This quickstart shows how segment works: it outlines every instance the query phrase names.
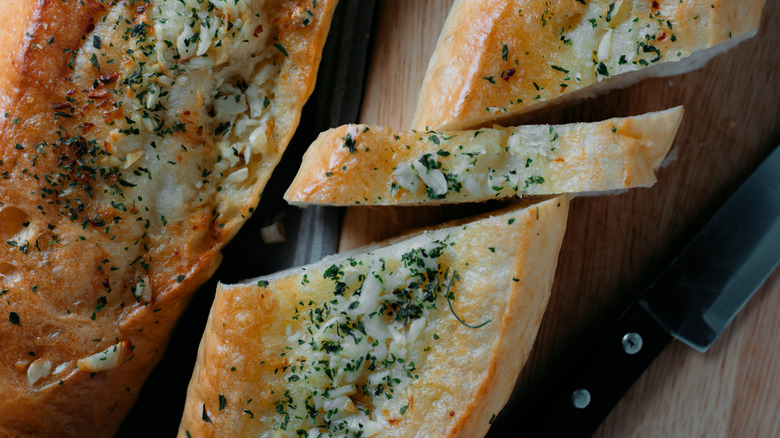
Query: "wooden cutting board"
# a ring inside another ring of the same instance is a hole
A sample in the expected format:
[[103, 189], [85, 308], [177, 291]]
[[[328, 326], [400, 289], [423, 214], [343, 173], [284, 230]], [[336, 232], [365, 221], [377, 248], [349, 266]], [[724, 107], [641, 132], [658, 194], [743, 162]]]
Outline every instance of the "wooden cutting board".
[[[598, 336], [641, 291], [750, 172], [780, 141], [780, 13], [780, 1], [767, 1], [759, 35], [711, 61], [705, 68], [685, 75], [647, 81], [551, 114], [539, 122], [565, 123], [628, 116], [684, 104], [686, 113], [666, 166], [659, 171], [656, 186], [611, 196], [574, 199], [552, 294], [534, 349], [516, 387], [513, 403], [521, 409], [546, 389], [544, 385], [560, 373], [568, 355], [593, 336]], [[778, 269], [706, 355], [676, 343], [667, 349], [628, 393], [597, 432], [597, 437], [668, 436], [747, 437], [780, 436], [780, 299], [780, 273]], [[452, 0], [395, 0], [381, 2], [360, 121], [400, 129], [410, 128], [425, 70]], [[386, 208], [350, 207], [345, 213], [339, 250], [345, 250], [464, 214], [463, 208]]]
[[[542, 122], [564, 123], [633, 115], [684, 104], [686, 113], [667, 166], [658, 171], [658, 182], [653, 188], [633, 190], [618, 196], [578, 198], [573, 201], [550, 301], [533, 352], [517, 383], [511, 409], [520, 409], [531, 402], [559, 372], [568, 355], [589, 338], [603, 333], [624, 307], [630, 303], [737, 186], [780, 141], [780, 4], [779, 0], [767, 0], [760, 35], [712, 61], [703, 69], [682, 76], [650, 80], [547, 116]], [[780, 316], [780, 271], [774, 274], [706, 355], [676, 344], [668, 348], [627, 395], [597, 433], [597, 437], [761, 437], [780, 436]], [[134, 437], [154, 430], [155, 437], [176, 434], [195, 357], [217, 281], [229, 283], [279, 270], [279, 247], [261, 246], [260, 228], [286, 206], [280, 197], [286, 185], [277, 182], [293, 175], [297, 167], [283, 168], [286, 158], [294, 164], [308, 144], [290, 146], [262, 201], [263, 205], [225, 250], [223, 264], [213, 278], [199, 290], [175, 331], [164, 357], [145, 384], [138, 402], [117, 437]], [[426, 67], [453, 0], [387, 0], [380, 2], [360, 122], [409, 129]], [[463, 206], [387, 208], [350, 207], [344, 212], [340, 251], [390, 237], [408, 230], [477, 212], [485, 206]], [[305, 112], [299, 131], [312, 125]]]

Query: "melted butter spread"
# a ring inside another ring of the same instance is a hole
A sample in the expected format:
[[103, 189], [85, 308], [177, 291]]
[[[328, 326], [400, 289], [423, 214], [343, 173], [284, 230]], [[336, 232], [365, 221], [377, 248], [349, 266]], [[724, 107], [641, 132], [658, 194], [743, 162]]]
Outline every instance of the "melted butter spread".
[[[426, 345], [439, 337], [422, 334], [431, 312], [440, 305], [457, 275], [444, 266], [440, 258], [448, 242], [428, 239], [412, 247], [381, 257], [369, 253], [326, 268], [321, 276], [332, 290], [332, 299], [322, 302], [300, 300], [288, 331], [288, 348], [279, 354], [287, 358], [285, 367], [279, 369], [288, 385], [286, 391], [275, 403], [277, 418], [274, 431], [265, 435], [275, 436], [297, 431], [308, 437], [343, 437], [372, 436], [384, 429], [390, 422], [403, 416], [409, 407], [408, 391], [418, 377], [429, 347]], [[300, 279], [302, 290], [322, 281], [314, 281], [304, 273]]]
[[84, 46], [74, 54], [72, 83], [78, 88], [92, 90], [89, 102], [97, 102], [103, 110], [95, 124], [102, 124], [94, 136], [83, 136], [94, 152], [88, 160], [82, 156], [82, 161], [102, 173], [115, 175], [117, 183], [94, 193], [100, 205], [124, 211], [133, 210], [143, 217], [137, 222], [155, 236], [168, 224], [183, 221], [193, 210], [208, 209], [216, 222], [225, 214], [226, 198], [248, 190], [257, 179], [248, 166], [267, 155], [275, 111], [273, 89], [286, 51], [281, 45], [272, 43], [278, 31], [265, 15], [262, 1], [242, 0], [231, 1], [161, 0], [138, 8], [134, 5], [114, 8], [100, 21]]
[[[525, 126], [522, 132], [508, 132], [492, 129], [476, 131], [467, 135], [454, 133], [448, 136], [444, 133], [430, 131], [426, 133], [427, 139], [435, 145], [448, 145], [436, 153], [426, 153], [409, 162], [400, 163], [393, 172], [392, 190], [394, 194], [403, 189], [413, 193], [423, 192], [430, 199], [444, 199], [462, 192], [474, 197], [519, 195], [544, 193], [545, 175], [549, 174], [548, 163], [554, 158], [559, 133], [551, 126]], [[556, 129], [568, 130], [567, 126]]]

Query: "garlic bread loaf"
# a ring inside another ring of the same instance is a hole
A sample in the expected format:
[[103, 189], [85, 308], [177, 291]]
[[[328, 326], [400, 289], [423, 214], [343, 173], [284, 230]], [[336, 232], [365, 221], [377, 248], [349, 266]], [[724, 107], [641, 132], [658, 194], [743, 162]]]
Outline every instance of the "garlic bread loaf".
[[63, 0], [38, 2], [21, 0], [5, 3], [0, 33], [0, 241], [0, 315], [0, 436], [112, 436], [137, 397], [142, 384], [163, 353], [171, 330], [194, 291], [214, 272], [220, 260], [220, 251], [254, 209], [270, 175], [298, 124], [301, 109], [312, 90], [335, 1], [245, 0], [226, 1], [166, 0], [131, 1]]
[[663, 1], [629, 0], [545, 1], [455, 0], [429, 63], [420, 93], [413, 127], [419, 130], [457, 130], [488, 126], [494, 122], [505, 125], [526, 121], [528, 113], [548, 106], [588, 98], [614, 88], [627, 86], [646, 78], [679, 74], [701, 67], [715, 55], [729, 49], [757, 33], [764, 0], [715, 0], [711, 1], [685, 0]]
[[393, 437], [408, 436], [469, 437], [483, 436], [509, 395], [532, 346], [548, 300], [568, 212], [568, 198], [563, 196], [513, 209], [470, 222], [439, 228], [326, 258], [317, 263], [234, 285], [220, 285], [203, 335], [179, 433], [179, 437], [273, 436], [324, 437], [332, 436]]
[[671, 146], [683, 115], [682, 106], [671, 109], [633, 117], [609, 119], [601, 122], [560, 125], [530, 125], [507, 128], [497, 127], [466, 131], [394, 131], [388, 128], [362, 125], [346, 125], [322, 133], [306, 152], [301, 167], [284, 196], [291, 204], [378, 205], [397, 205], [485, 201], [502, 197], [607, 191], [655, 184], [655, 173]]

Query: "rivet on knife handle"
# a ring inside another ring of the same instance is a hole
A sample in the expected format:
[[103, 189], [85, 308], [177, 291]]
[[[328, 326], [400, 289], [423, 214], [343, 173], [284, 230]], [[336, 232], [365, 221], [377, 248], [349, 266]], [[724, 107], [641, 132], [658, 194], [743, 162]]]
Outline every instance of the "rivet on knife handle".
[[535, 405], [523, 420], [523, 429], [530, 429], [526, 436], [533, 437], [588, 437], [592, 435], [609, 412], [660, 353], [673, 339], [640, 305], [634, 305], [625, 312], [599, 344], [591, 346], [584, 355], [571, 362], [576, 371], [561, 378], [567, 382], [545, 394], [545, 398]]

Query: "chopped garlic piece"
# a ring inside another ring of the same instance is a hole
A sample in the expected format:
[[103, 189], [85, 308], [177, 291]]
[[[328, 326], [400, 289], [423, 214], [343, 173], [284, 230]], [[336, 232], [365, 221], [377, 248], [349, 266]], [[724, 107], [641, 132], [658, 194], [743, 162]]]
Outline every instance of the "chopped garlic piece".
[[51, 371], [52, 364], [49, 360], [41, 358], [35, 361], [28, 367], [27, 371], [27, 375], [28, 381], [30, 385], [34, 385], [38, 380], [49, 375]]
[[613, 29], [607, 29], [606, 33], [602, 36], [597, 52], [597, 57], [598, 61], [604, 61], [610, 58], [611, 54], [611, 49], [612, 37]]
[[142, 276], [138, 281], [135, 286], [131, 287], [132, 292], [136, 299], [142, 302], [147, 302], [151, 301], [152, 295], [152, 287], [148, 284], [148, 280], [146, 276]]
[[410, 325], [408, 333], [408, 342], [413, 343], [417, 338], [425, 327], [427, 320], [425, 317], [421, 317], [421, 318], [413, 321]]
[[395, 180], [399, 186], [407, 190], [412, 193], [416, 192], [420, 184], [420, 183], [411, 166], [407, 164], [401, 164], [393, 173]]
[[126, 169], [130, 167], [132, 165], [140, 158], [145, 155], [145, 151], [141, 150], [140, 151], [136, 151], [128, 154], [127, 155], [125, 159], [122, 163], [122, 168]]
[[131, 346], [129, 341], [122, 341], [102, 351], [77, 361], [77, 366], [79, 370], [87, 372], [97, 372], [107, 370], [115, 367], [121, 364], [130, 354]]
[[421, 161], [417, 160], [412, 165], [417, 172], [424, 184], [432, 190], [434, 194], [438, 196], [446, 194], [448, 190], [447, 180], [442, 172], [438, 169], [431, 168], [427, 166]]
[[248, 109], [247, 103], [245, 97], [239, 94], [226, 94], [215, 100], [215, 109], [221, 118], [225, 118], [229, 119], [232, 116], [245, 113]]
[[188, 59], [195, 54], [197, 48], [197, 44], [191, 40], [194, 35], [193, 29], [189, 26], [184, 26], [182, 33], [178, 37], [176, 42], [177, 46], [177, 50], [179, 51], [182, 60]]
[[225, 180], [226, 183], [233, 183], [231, 184], [239, 183], [247, 179], [248, 175], [248, 168], [244, 167], [237, 170], [229, 175]]
[[208, 20], [203, 20], [201, 23], [199, 38], [196, 54], [197, 56], [201, 56], [205, 54], [211, 46], [211, 44], [215, 36], [217, 31], [216, 27], [211, 27]]

